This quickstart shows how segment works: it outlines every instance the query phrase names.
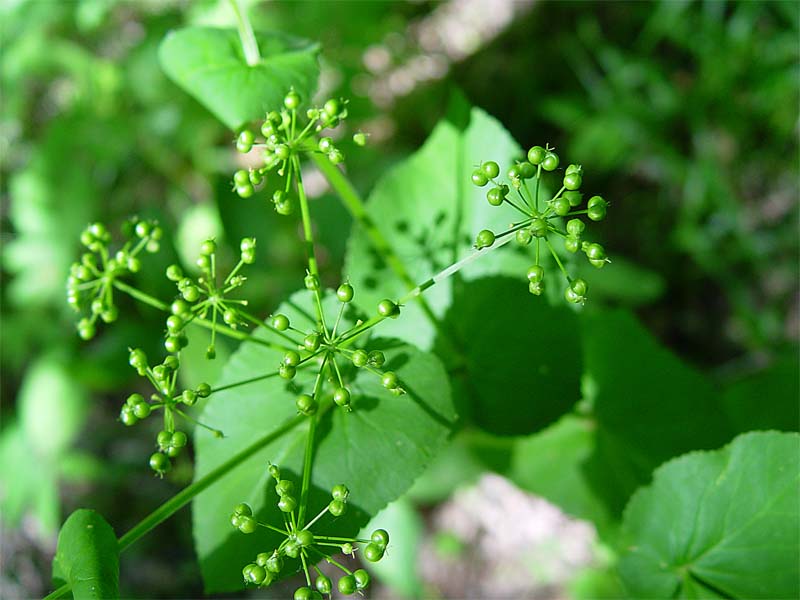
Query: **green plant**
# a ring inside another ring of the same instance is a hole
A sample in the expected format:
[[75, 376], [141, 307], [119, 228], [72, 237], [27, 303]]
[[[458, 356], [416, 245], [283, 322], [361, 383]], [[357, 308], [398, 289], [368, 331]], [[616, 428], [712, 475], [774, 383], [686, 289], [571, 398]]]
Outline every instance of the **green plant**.
[[[149, 221], [132, 221], [131, 241], [111, 258], [108, 233], [99, 225], [90, 226], [83, 240], [91, 253], [73, 268], [67, 291], [70, 305], [91, 315], [77, 321], [80, 337], [92, 338], [100, 322], [115, 321], [118, 295], [124, 294], [166, 315], [163, 344], [167, 357], [152, 366], [141, 348], [130, 349], [129, 364], [155, 387], [153, 396], [129, 395], [119, 419], [129, 426], [162, 409], [164, 421], [149, 466], [163, 477], [189, 440], [174, 424], [178, 417], [195, 426], [196, 480], [113, 543], [106, 523], [96, 514], [77, 513], [63, 528], [56, 577], [65, 584], [51, 595], [83, 594], [86, 581], [100, 581], [107, 595], [115, 594], [118, 554], [192, 500], [197, 553], [208, 591], [226, 591], [248, 585], [264, 586], [300, 570], [305, 579], [294, 598], [315, 598], [334, 589], [349, 595], [369, 586], [369, 573], [341, 565], [335, 554], [357, 552], [369, 562], [381, 560], [390, 542], [382, 528], [363, 538], [358, 530], [388, 503], [403, 494], [466, 421], [499, 435], [497, 445], [511, 445], [509, 435], [526, 435], [512, 449], [512, 476], [610, 533], [619, 526], [623, 506], [662, 461], [696, 448], [716, 448], [747, 427], [735, 425], [710, 384], [658, 346], [624, 313], [582, 311], [589, 287], [583, 277], [573, 277], [571, 253], [583, 252], [592, 268], [608, 264], [603, 247], [583, 240], [584, 214], [593, 222], [605, 217], [607, 202], [596, 195], [581, 209], [582, 167], [569, 164], [556, 194], [546, 194], [545, 172], [557, 171], [560, 160], [552, 147], [533, 146], [526, 155], [496, 121], [481, 111], [455, 104], [424, 148], [384, 177], [366, 205], [341, 170], [347, 143], [326, 134], [347, 118], [347, 103], [337, 97], [302, 112], [303, 99], [311, 95], [314, 45], [278, 36], [258, 41], [241, 14], [242, 57], [228, 43], [235, 33], [189, 29], [167, 37], [160, 58], [174, 79], [238, 132], [235, 144], [250, 166], [234, 170], [230, 185], [248, 209], [268, 202], [279, 216], [299, 220], [306, 257], [305, 271], [294, 276], [298, 291], [264, 319], [248, 307], [244, 266], [256, 265], [256, 239], [244, 236], [231, 257], [214, 238], [201, 242], [196, 277], [176, 263], [166, 268], [166, 278], [177, 286], [177, 295], [154, 296], [126, 280], [150, 266], [138, 262], [141, 248], [156, 250], [158, 225]], [[310, 164], [320, 170], [356, 220], [343, 277], [322, 272], [311, 205], [303, 179]], [[704, 578], [670, 554], [669, 584], [637, 581], [635, 553], [620, 546], [620, 572], [634, 592], [736, 594], [753, 590]], [[216, 382], [179, 386], [178, 376], [193, 327], [211, 331], [204, 359], [216, 360], [218, 335], [242, 342]], [[660, 544], [647, 528], [648, 503], [659, 500], [660, 489], [634, 495], [624, 518], [626, 538]], [[791, 465], [794, 434], [739, 437], [730, 448], [780, 445], [778, 452]], [[568, 490], [530, 472], [549, 450], [570, 477]], [[225, 58], [209, 80], [189, 77], [202, 49]], [[779, 557], [782, 577], [756, 591], [790, 591], [792, 549]], [[775, 470], [774, 454], [754, 452], [750, 470]], [[567, 281], [566, 288], [543, 287], [545, 274], [558, 268]], [[524, 247], [536, 240], [534, 265], [525, 249], [493, 251], [514, 238]], [[508, 226], [496, 207], [506, 203], [525, 216]], [[768, 492], [788, 504], [792, 492], [784, 477]], [[544, 298], [533, 302], [508, 275], [527, 274], [529, 291]], [[316, 568], [324, 560], [343, 571], [336, 583]], [[499, 182], [500, 166], [475, 152], [510, 165], [507, 184]], [[685, 490], [694, 497], [708, 480], [699, 476]], [[737, 508], [726, 489], [713, 505]], [[281, 86], [282, 107], [262, 106]], [[762, 509], [769, 522], [782, 522], [767, 500]], [[242, 79], [252, 75], [256, 82], [238, 99]], [[714, 466], [733, 449], [707, 455]], [[277, 63], [286, 68], [277, 79], [266, 75]], [[485, 196], [467, 183], [494, 185]], [[762, 541], [757, 530], [745, 540], [754, 548]], [[88, 519], [95, 536], [74, 525]], [[522, 383], [536, 390], [533, 398], [520, 393]], [[273, 49], [275, 56], [260, 58], [259, 47]], [[352, 143], [362, 147], [365, 137], [356, 131]], [[564, 252], [547, 238], [563, 237]], [[92, 559], [76, 568], [77, 553]], [[202, 425], [188, 409], [202, 409]], [[630, 423], [643, 401], [648, 409]]]

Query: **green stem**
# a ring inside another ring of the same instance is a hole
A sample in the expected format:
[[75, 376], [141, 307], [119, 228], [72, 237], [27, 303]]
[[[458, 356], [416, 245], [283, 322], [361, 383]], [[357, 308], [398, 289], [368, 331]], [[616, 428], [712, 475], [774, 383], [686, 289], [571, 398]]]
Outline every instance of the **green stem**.
[[[118, 539], [119, 553], [123, 552], [150, 531], [170, 517], [187, 504], [196, 496], [229, 473], [233, 469], [248, 459], [263, 448], [289, 432], [302, 422], [306, 418], [298, 415], [244, 449], [210, 472], [168, 500]], [[45, 600], [53, 600], [67, 594], [71, 588], [71, 584], [67, 583], [45, 597]]]
[[253, 66], [259, 63], [261, 59], [260, 53], [252, 26], [247, 16], [246, 12], [241, 9], [238, 0], [230, 0], [230, 3], [236, 16], [238, 25], [238, 31], [246, 61], [249, 66]]
[[[285, 351], [285, 348], [262, 339], [257, 338], [248, 333], [235, 330], [223, 325], [217, 325], [201, 317], [196, 317], [189, 322], [210, 330], [216, 328], [217, 332], [228, 337], [242, 341], [252, 342], [272, 348]], [[165, 303], [139, 290], [120, 281], [115, 280], [113, 284], [115, 288], [129, 295], [135, 299], [141, 302], [164, 312], [170, 312], [170, 307]]]
[[[319, 281], [319, 270], [315, 252], [314, 243], [313, 230], [311, 224], [310, 212], [307, 198], [302, 180], [299, 158], [295, 155], [292, 159], [296, 173], [296, 184], [301, 210], [301, 217], [308, 259], [308, 267], [309, 273]], [[314, 295], [319, 319], [322, 323], [324, 329], [327, 331], [319, 289], [314, 289]]]
[[[314, 445], [318, 415], [313, 415], [308, 418], [309, 422], [304, 459], [301, 490], [301, 495], [298, 519], [298, 526], [303, 529], [310, 488], [311, 471], [314, 451]], [[328, 359], [327, 353], [317, 375], [314, 387], [313, 396], [317, 402], [323, 379], [322, 374]]]

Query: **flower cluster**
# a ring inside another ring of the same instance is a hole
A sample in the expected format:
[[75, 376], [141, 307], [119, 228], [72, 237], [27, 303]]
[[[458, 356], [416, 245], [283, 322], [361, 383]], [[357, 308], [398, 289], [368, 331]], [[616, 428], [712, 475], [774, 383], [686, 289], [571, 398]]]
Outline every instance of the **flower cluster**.
[[[554, 149], [548, 145], [531, 147], [527, 154], [527, 160], [515, 162], [507, 172], [507, 184], [499, 181], [500, 167], [495, 161], [482, 162], [471, 175], [472, 183], [480, 187], [493, 183], [486, 195], [488, 203], [493, 206], [509, 205], [524, 217], [499, 235], [485, 228], [476, 235], [475, 247], [480, 250], [494, 245], [497, 240], [513, 233], [519, 245], [527, 246], [535, 241], [535, 262], [527, 271], [530, 293], [540, 296], [544, 290], [544, 269], [540, 263], [540, 245], [546, 246], [567, 281], [564, 294], [567, 301], [577, 304], [585, 303], [588, 286], [583, 279], [570, 277], [551, 241], [552, 236], [562, 237], [565, 250], [571, 253], [583, 252], [592, 266], [602, 268], [609, 260], [602, 245], [582, 239], [586, 224], [578, 217], [584, 215], [592, 221], [599, 221], [605, 218], [609, 202], [596, 195], [589, 198], [585, 210], [581, 208], [584, 196], [581, 191], [583, 169], [581, 165], [571, 164], [565, 169], [560, 190], [541, 206], [540, 197], [542, 171], [551, 172], [558, 168], [560, 160]], [[533, 193], [528, 183], [532, 179]]]

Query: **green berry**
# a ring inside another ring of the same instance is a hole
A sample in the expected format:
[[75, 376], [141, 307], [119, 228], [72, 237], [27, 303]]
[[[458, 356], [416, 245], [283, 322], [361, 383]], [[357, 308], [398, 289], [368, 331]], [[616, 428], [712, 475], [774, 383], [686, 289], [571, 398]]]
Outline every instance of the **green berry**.
[[296, 403], [297, 410], [308, 417], [315, 414], [318, 408], [318, 403], [311, 395], [305, 394], [297, 396]]
[[337, 484], [332, 488], [331, 493], [332, 497], [338, 500], [342, 500], [346, 499], [349, 494], [349, 489], [343, 484]]
[[151, 411], [151, 406], [147, 403], [143, 401], [138, 403], [132, 407], [133, 413], [137, 419], [144, 419], [150, 415]]
[[249, 182], [242, 185], [237, 185], [235, 190], [238, 196], [242, 198], [248, 198], [252, 196], [255, 192], [254, 186]]
[[353, 142], [357, 145], [362, 147], [366, 145], [367, 141], [367, 135], [362, 132], [358, 132], [353, 135]]
[[333, 399], [336, 404], [341, 407], [346, 407], [350, 405], [351, 399], [351, 395], [348, 389], [344, 387], [340, 387], [335, 390], [333, 395]]
[[293, 597], [293, 600], [311, 600], [313, 596], [312, 591], [308, 586], [304, 586], [295, 590]]
[[374, 350], [369, 352], [368, 357], [368, 364], [377, 368], [381, 368], [385, 364], [386, 360], [384, 353], [378, 350]]
[[537, 217], [532, 220], [530, 227], [530, 230], [533, 236], [538, 237], [545, 237], [548, 232], [548, 225], [546, 220], [540, 217]]
[[245, 534], [251, 534], [256, 531], [258, 526], [256, 520], [249, 516], [240, 516], [239, 521], [238, 527], [239, 531]]
[[355, 580], [357, 589], [360, 590], [366, 589], [369, 585], [370, 581], [370, 577], [368, 573], [363, 569], [359, 569], [353, 572], [353, 576]]
[[292, 558], [297, 558], [300, 554], [300, 545], [293, 541], [289, 541], [284, 547], [284, 553], [288, 556]]
[[353, 363], [356, 367], [364, 367], [368, 362], [368, 355], [366, 351], [360, 349], [355, 351], [352, 355], [351, 359]]
[[298, 93], [292, 89], [288, 92], [284, 98], [284, 105], [287, 109], [292, 110], [296, 109], [300, 105], [301, 99]]
[[277, 480], [280, 480], [280, 468], [276, 465], [270, 463], [268, 467], [268, 472], [271, 477]]
[[565, 291], [565, 297], [567, 301], [577, 304], [581, 304], [585, 302], [585, 297], [588, 287], [585, 281], [581, 279], [576, 279], [571, 282], [569, 286]]
[[538, 282], [529, 282], [529, 291], [530, 293], [538, 296], [542, 294], [544, 290], [544, 281]]
[[531, 242], [533, 237], [531, 231], [527, 228], [516, 231], [515, 238], [518, 244], [525, 246], [529, 245]]
[[278, 503], [278, 507], [281, 511], [285, 513], [289, 513], [293, 511], [297, 505], [297, 501], [294, 497], [289, 495], [286, 495], [281, 497]]
[[259, 585], [266, 579], [267, 575], [266, 570], [262, 567], [256, 564], [248, 564], [243, 570], [243, 574], [246, 582]]
[[167, 351], [171, 353], [176, 353], [180, 351], [181, 347], [181, 342], [179, 336], [171, 335], [166, 338], [164, 342], [164, 346]]
[[489, 179], [493, 179], [498, 176], [500, 171], [499, 166], [496, 162], [492, 161], [487, 161], [482, 164], [481, 168], [485, 176]]
[[176, 448], [181, 448], [187, 445], [188, 439], [185, 433], [181, 431], [176, 431], [172, 433], [171, 441], [171, 445]]
[[602, 245], [595, 243], [591, 243], [593, 244], [589, 244], [585, 251], [586, 256], [591, 260], [597, 260], [602, 261], [606, 258], [606, 254], [604, 249]]
[[477, 169], [473, 171], [471, 176], [471, 180], [473, 184], [479, 187], [483, 187], [488, 183], [488, 179], [485, 173], [481, 169]]
[[341, 552], [344, 554], [352, 555], [354, 551], [354, 549], [352, 543], [348, 542], [347, 542], [341, 545]]
[[589, 201], [587, 207], [588, 211], [587, 214], [590, 219], [594, 221], [599, 221], [605, 218], [608, 204], [601, 196], [593, 196]]
[[372, 542], [376, 544], [382, 548], [386, 548], [389, 543], [389, 535], [387, 531], [383, 529], [378, 529], [373, 531], [370, 538]]
[[546, 149], [540, 146], [534, 146], [527, 152], [528, 161], [534, 165], [538, 165], [542, 163], [546, 155]]
[[320, 335], [315, 333], [307, 335], [304, 339], [303, 344], [305, 349], [310, 352], [314, 352], [319, 349], [320, 345]]
[[200, 252], [202, 256], [210, 256], [216, 252], [216, 244], [214, 240], [210, 239], [205, 241], [201, 244]]
[[569, 202], [565, 197], [561, 196], [552, 201], [552, 206], [556, 214], [560, 216], [565, 216], [570, 211], [571, 207]]
[[344, 303], [348, 303], [353, 300], [354, 295], [354, 291], [352, 286], [347, 283], [342, 283], [338, 288], [336, 292], [337, 297], [340, 302]]
[[301, 360], [300, 356], [297, 352], [290, 350], [285, 353], [283, 359], [283, 364], [290, 367], [295, 367], [299, 365]]
[[160, 452], [155, 452], [157, 453], [152, 454], [149, 460], [150, 467], [159, 475], [161, 476], [165, 473], [170, 469], [171, 465], [169, 458], [164, 454]]
[[341, 108], [341, 104], [339, 100], [335, 98], [330, 98], [324, 103], [323, 107], [323, 111], [330, 117], [335, 117], [339, 115]]
[[475, 247], [479, 250], [493, 245], [495, 240], [495, 236], [493, 232], [487, 229], [484, 229], [478, 233], [475, 243]]
[[272, 327], [279, 331], [284, 331], [288, 329], [290, 324], [289, 318], [282, 314], [277, 314], [272, 317]]
[[578, 190], [582, 183], [582, 178], [580, 174], [572, 172], [574, 173], [568, 173], [564, 176], [563, 181], [563, 185], [566, 189], [571, 191]]
[[544, 274], [544, 269], [539, 265], [533, 265], [528, 269], [527, 273], [527, 277], [530, 282], [539, 282], [543, 280]]
[[383, 299], [378, 305], [378, 312], [382, 317], [386, 318], [390, 317], [392, 318], [396, 318], [400, 315], [400, 310], [397, 304], [388, 299]]
[[580, 239], [574, 236], [570, 235], [571, 236], [566, 237], [564, 241], [564, 245], [566, 250], [571, 253], [576, 253], [580, 246]]
[[237, 138], [236, 147], [238, 151], [242, 153], [246, 153], [250, 151], [254, 142], [254, 135], [252, 131], [246, 129], [241, 132]]
[[571, 207], [576, 207], [580, 205], [582, 201], [583, 195], [580, 191], [565, 191], [562, 196], [567, 199]]
[[328, 510], [333, 516], [337, 517], [342, 515], [346, 510], [346, 504], [343, 500], [335, 499], [330, 502], [328, 506]]
[[579, 238], [585, 229], [585, 224], [579, 219], [570, 219], [567, 223], [566, 227], [568, 234]]
[[181, 402], [188, 406], [192, 406], [196, 404], [197, 400], [197, 395], [195, 391], [187, 389], [182, 392], [181, 397]]
[[356, 591], [357, 587], [356, 581], [353, 575], [345, 575], [339, 579], [337, 585], [339, 592], [345, 595], [351, 595]]
[[332, 583], [331, 579], [323, 574], [321, 574], [316, 578], [315, 585], [316, 589], [322, 594], [329, 595], [332, 591]]
[[312, 274], [308, 274], [305, 278], [304, 281], [306, 289], [312, 291], [316, 291], [320, 289], [320, 283], [318, 277]]
[[371, 562], [377, 562], [383, 557], [384, 553], [384, 548], [377, 544], [373, 543], [370, 543], [364, 548], [363, 555], [365, 559]]
[[528, 162], [522, 162], [517, 165], [520, 176], [524, 179], [529, 179], [535, 176], [536, 170], [532, 164]]
[[[488, 190], [487, 195], [487, 200], [490, 205], [495, 206], [499, 206], [504, 202], [505, 195], [503, 187], [495, 187]], [[505, 189], [507, 190], [507, 186]]]
[[197, 395], [202, 398], [208, 397], [210, 395], [211, 391], [210, 385], [207, 383], [201, 383], [197, 386], [196, 391]]
[[120, 414], [120, 420], [124, 425], [128, 426], [132, 426], [136, 424], [139, 420], [136, 416], [132, 407], [125, 404], [121, 409]]
[[282, 570], [283, 566], [283, 559], [277, 554], [273, 554], [267, 561], [266, 566], [267, 570], [272, 573], [278, 573]]
[[314, 537], [311, 531], [305, 529], [300, 531], [296, 535], [296, 540], [301, 547], [306, 547], [311, 546], [314, 542]]
[[384, 388], [389, 389], [396, 389], [399, 385], [399, 380], [397, 375], [392, 371], [388, 371], [383, 374], [381, 378], [381, 382]]
[[558, 167], [559, 163], [559, 158], [557, 154], [549, 150], [542, 161], [541, 165], [544, 170], [549, 171], [553, 171]]

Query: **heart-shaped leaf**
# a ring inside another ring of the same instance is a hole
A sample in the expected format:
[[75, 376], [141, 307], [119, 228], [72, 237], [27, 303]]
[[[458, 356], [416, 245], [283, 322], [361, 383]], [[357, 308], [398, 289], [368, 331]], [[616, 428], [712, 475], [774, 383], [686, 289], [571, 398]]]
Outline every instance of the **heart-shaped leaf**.
[[281, 107], [286, 92], [292, 87], [303, 97], [308, 98], [315, 90], [319, 69], [317, 58], [319, 46], [315, 43], [276, 32], [256, 35], [261, 57], [260, 62], [251, 66], [246, 63], [237, 30], [201, 27], [191, 27], [170, 32], [163, 41], [159, 50], [159, 58], [163, 69], [172, 80], [207, 108], [229, 128], [236, 130], [251, 121], [263, 117], [267, 111]]
[[[330, 501], [331, 486], [344, 482], [350, 490], [348, 514], [338, 520], [326, 515], [315, 527], [315, 531], [336, 531], [336, 535], [353, 534], [389, 502], [402, 495], [445, 442], [456, 420], [445, 370], [436, 357], [397, 341], [382, 340], [373, 347], [382, 349], [388, 359], [384, 368], [397, 372], [408, 394], [397, 397], [382, 388], [377, 375], [339, 361], [341, 371], [353, 395], [353, 413], [336, 407], [322, 416], [317, 430], [308, 515], [313, 516]], [[269, 462], [280, 465], [282, 476], [300, 486], [307, 427], [303, 424], [268, 445], [228, 474], [222, 483], [199, 495], [193, 503], [194, 537], [206, 588], [210, 593], [243, 588], [241, 569], [259, 553], [275, 548], [281, 537], [264, 529], [252, 535], [243, 535], [231, 527], [229, 518], [235, 504], [247, 501], [261, 521], [282, 525], [284, 516], [276, 508], [277, 496], [266, 468]], [[195, 437], [197, 453], [196, 478], [200, 478], [244, 448], [296, 415], [295, 398], [300, 391], [311, 392], [317, 370], [311, 365], [290, 382], [274, 377], [211, 395], [201, 419], [225, 432], [224, 440], [198, 429]], [[281, 351], [254, 344], [245, 344], [229, 359], [218, 385], [227, 385], [275, 371], [283, 356]], [[279, 309], [297, 328], [315, 328], [310, 292], [300, 292]], [[325, 305], [334, 319], [338, 304], [333, 296]], [[286, 343], [269, 332], [259, 331], [255, 334]], [[286, 571], [298, 568], [293, 563]]]

